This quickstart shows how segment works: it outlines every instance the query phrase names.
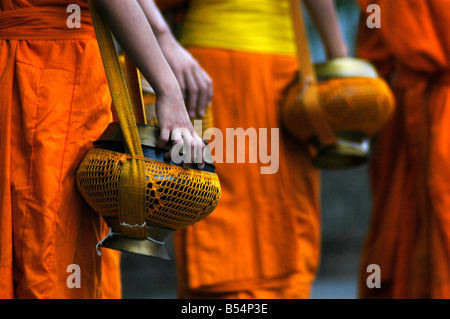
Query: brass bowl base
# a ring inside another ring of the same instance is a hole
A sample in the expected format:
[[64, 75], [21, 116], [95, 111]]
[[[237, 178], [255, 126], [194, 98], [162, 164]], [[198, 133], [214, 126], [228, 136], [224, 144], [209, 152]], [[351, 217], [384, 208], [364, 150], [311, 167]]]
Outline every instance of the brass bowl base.
[[341, 169], [352, 168], [366, 163], [369, 159], [369, 141], [365, 135], [352, 132], [341, 132], [337, 134], [338, 138], [338, 142], [333, 145], [319, 149], [317, 155], [313, 160], [313, 165], [321, 169]]
[[131, 253], [163, 259], [170, 260], [166, 247], [165, 241], [169, 235], [171, 235], [174, 231], [169, 229], [152, 226], [148, 226], [150, 236], [145, 239], [138, 239], [124, 236], [118, 233], [110, 232], [107, 237], [98, 243], [98, 247], [102, 247], [121, 251]]

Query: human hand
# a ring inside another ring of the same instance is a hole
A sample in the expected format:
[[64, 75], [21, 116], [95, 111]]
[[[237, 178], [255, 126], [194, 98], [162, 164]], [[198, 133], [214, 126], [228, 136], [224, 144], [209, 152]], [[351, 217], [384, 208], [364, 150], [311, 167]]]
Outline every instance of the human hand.
[[[172, 158], [174, 162], [183, 161], [183, 168], [189, 168], [194, 162], [201, 169], [205, 166], [204, 155], [205, 144], [195, 131], [188, 116], [183, 97], [182, 98], [181, 91], [178, 95], [174, 94], [163, 95], [157, 96], [155, 104], [156, 114], [158, 120], [160, 131], [160, 135], [157, 147], [164, 147], [171, 139], [172, 143], [172, 148], [166, 155], [166, 159]], [[179, 155], [182, 148], [183, 150], [183, 155]]]
[[209, 76], [187, 50], [182, 47], [175, 39], [169, 35], [159, 41], [161, 48], [167, 60], [181, 87], [186, 104], [189, 116], [192, 120], [196, 115], [202, 117], [204, 116], [206, 107], [210, 104], [213, 94], [213, 85], [212, 80]]

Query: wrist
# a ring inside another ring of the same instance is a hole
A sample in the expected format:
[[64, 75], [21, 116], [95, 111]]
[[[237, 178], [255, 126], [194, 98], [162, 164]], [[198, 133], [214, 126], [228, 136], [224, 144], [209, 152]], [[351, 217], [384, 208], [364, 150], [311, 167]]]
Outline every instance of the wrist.
[[173, 35], [171, 31], [166, 29], [167, 30], [162, 30], [159, 32], [155, 33], [158, 43], [163, 51], [164, 52], [171, 51], [177, 44], [177, 42]]
[[344, 44], [340, 44], [327, 50], [327, 58], [330, 59], [344, 57], [348, 57], [349, 55], [349, 51], [348, 47]]
[[184, 98], [180, 87], [177, 81], [168, 81], [160, 82], [152, 87], [155, 93], [156, 97], [162, 98], [173, 97], [179, 97], [180, 99]]
[[158, 23], [156, 24], [152, 24], [152, 29], [157, 39], [164, 38], [169, 34], [172, 32], [168, 29], [168, 26], [164, 23]]

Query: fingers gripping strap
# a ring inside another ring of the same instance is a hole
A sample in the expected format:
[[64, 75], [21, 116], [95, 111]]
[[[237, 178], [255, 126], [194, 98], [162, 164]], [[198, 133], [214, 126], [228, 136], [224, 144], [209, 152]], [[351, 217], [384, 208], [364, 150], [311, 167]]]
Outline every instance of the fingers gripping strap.
[[[133, 156], [143, 156], [143, 152], [130, 97], [110, 30], [101, 16], [92, 0], [88, 0], [90, 10], [109, 86], [112, 98], [122, 131], [127, 151]], [[124, 236], [128, 236], [138, 238], [147, 238], [146, 217], [146, 206], [145, 199], [146, 185], [145, 164], [142, 160], [128, 159], [125, 163], [120, 177], [119, 200], [119, 219], [121, 227], [121, 232]]]
[[301, 0], [291, 0], [291, 10], [294, 29], [296, 37], [296, 42], [298, 57], [300, 68], [300, 73], [302, 81], [306, 83], [304, 92], [303, 93], [303, 101], [302, 105], [305, 109], [305, 113], [314, 132], [318, 138], [322, 146], [326, 146], [334, 144], [337, 142], [337, 138], [334, 132], [320, 107], [317, 86], [317, 81], [309, 49], [309, 44], [304, 20]]

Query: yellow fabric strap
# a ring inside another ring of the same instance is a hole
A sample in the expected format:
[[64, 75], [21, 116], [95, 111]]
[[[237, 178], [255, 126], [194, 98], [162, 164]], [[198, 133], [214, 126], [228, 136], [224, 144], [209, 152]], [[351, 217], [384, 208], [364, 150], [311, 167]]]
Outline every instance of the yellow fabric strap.
[[144, 106], [144, 100], [142, 90], [142, 85], [141, 81], [140, 72], [136, 67], [134, 63], [128, 56], [125, 52], [124, 54], [125, 62], [125, 73], [128, 89], [133, 107], [134, 111], [135, 118], [137, 123], [147, 124]]
[[300, 75], [305, 87], [304, 91], [302, 92], [303, 106], [306, 112], [305, 113], [313, 130], [320, 142], [321, 146], [327, 146], [335, 144], [338, 141], [336, 135], [326, 118], [325, 115], [320, 107], [317, 84], [317, 80], [309, 49], [309, 43], [303, 13], [302, 4], [300, 0], [290, 0], [293, 24], [295, 33], [298, 58], [300, 66]]
[[[111, 33], [109, 29], [92, 0], [88, 0], [90, 10], [110, 90], [112, 98], [122, 131], [127, 152], [133, 156], [143, 156], [143, 152], [134, 114], [132, 102], [127, 87], [125, 79]], [[121, 227], [120, 231], [122, 235], [136, 238], [147, 238], [146, 215], [146, 182], [145, 163], [135, 158], [129, 158], [124, 164], [121, 173], [119, 184], [119, 220]]]

